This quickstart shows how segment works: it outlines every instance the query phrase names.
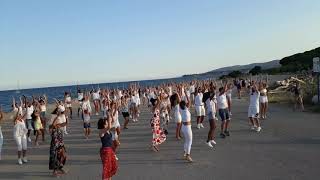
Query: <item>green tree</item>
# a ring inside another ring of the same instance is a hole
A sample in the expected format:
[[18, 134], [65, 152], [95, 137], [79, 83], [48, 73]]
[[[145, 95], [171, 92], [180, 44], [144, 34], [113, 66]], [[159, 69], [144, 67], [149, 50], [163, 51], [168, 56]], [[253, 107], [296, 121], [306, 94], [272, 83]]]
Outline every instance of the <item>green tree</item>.
[[253, 75], [256, 75], [262, 73], [262, 67], [260, 66], [256, 66], [250, 70], [249, 73]]

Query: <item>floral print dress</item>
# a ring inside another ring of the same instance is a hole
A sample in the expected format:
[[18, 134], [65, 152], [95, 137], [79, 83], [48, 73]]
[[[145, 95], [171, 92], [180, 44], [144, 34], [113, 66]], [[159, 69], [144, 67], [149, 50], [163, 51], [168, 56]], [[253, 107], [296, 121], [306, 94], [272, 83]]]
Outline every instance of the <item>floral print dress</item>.
[[158, 110], [157, 109], [154, 113], [153, 117], [150, 122], [150, 123], [152, 130], [153, 136], [152, 141], [152, 145], [154, 146], [159, 145], [166, 141], [166, 136], [163, 130], [160, 126], [160, 111]]

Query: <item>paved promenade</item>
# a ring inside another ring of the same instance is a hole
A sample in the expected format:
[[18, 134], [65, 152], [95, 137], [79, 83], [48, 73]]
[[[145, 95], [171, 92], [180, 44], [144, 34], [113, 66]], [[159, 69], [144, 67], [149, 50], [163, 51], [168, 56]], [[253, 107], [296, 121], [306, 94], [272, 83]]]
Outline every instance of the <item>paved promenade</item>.
[[[192, 156], [195, 162], [191, 164], [182, 160], [183, 152], [183, 141], [177, 142], [174, 137], [175, 124], [171, 122], [167, 141], [160, 147], [160, 153], [154, 153], [148, 148], [152, 137], [149, 122], [151, 116], [146, 107], [142, 109], [141, 117], [139, 123], [131, 123], [128, 130], [122, 132], [121, 139], [121, 146], [119, 152], [119, 171], [113, 180], [226, 180], [304, 180], [319, 179], [320, 175], [320, 114], [294, 112], [284, 105], [271, 104], [268, 121], [264, 119], [262, 133], [256, 133], [249, 130], [247, 115], [247, 101], [234, 99], [233, 116], [231, 127], [231, 137], [224, 139], [217, 138], [217, 146], [213, 149], [209, 149], [205, 143], [208, 130], [208, 122], [205, 120], [205, 128], [200, 130], [193, 128], [194, 140], [192, 151]], [[82, 121], [78, 118], [72, 120], [69, 130], [70, 134], [65, 137], [65, 142], [68, 154], [68, 160], [65, 168], [70, 171], [67, 175], [58, 179], [79, 180], [101, 180], [101, 164], [99, 154], [100, 143], [96, 128], [97, 119], [93, 116], [93, 134], [89, 140], [84, 139], [82, 131]], [[49, 149], [50, 136], [47, 136], [47, 142], [39, 147], [29, 146], [28, 153], [29, 163], [22, 166], [17, 165], [16, 146], [12, 136], [12, 122], [6, 121], [2, 126], [4, 136], [3, 159], [0, 163], [0, 180], [7, 180], [19, 179], [42, 180], [56, 179], [48, 169]], [[195, 120], [193, 116], [193, 127], [195, 127]]]

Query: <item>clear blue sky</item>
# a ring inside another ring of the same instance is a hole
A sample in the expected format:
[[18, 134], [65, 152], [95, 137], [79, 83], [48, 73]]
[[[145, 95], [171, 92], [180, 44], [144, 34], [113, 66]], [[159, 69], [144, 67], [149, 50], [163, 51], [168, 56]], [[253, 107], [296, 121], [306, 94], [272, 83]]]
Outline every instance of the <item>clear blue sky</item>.
[[204, 72], [228, 65], [243, 64], [273, 60], [320, 46], [320, 1], [314, 0], [270, 0], [266, 1], [236, 0], [131, 0], [0, 0], [0, 89], [7, 89], [16, 88], [18, 79], [22, 88], [82, 83], [103, 82], [170, 77], [186, 74]]

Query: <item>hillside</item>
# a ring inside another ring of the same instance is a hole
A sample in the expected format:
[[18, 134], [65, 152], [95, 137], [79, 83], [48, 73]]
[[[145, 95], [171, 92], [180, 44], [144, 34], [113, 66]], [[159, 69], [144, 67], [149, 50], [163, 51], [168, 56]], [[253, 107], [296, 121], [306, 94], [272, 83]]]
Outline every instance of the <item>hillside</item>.
[[233, 71], [240, 71], [244, 73], [246, 73], [256, 66], [261, 66], [263, 70], [268, 69], [274, 68], [278, 68], [281, 66], [279, 60], [274, 60], [272, 61], [271, 61], [263, 63], [255, 63], [244, 65], [238, 65], [225, 67], [213, 70], [205, 73], [189, 75], [185, 75], [182, 77], [189, 77], [189, 76], [205, 78], [208, 77], [220, 77], [220, 76], [228, 74]]

